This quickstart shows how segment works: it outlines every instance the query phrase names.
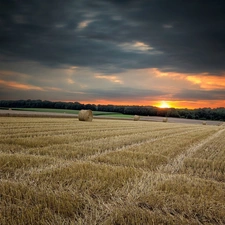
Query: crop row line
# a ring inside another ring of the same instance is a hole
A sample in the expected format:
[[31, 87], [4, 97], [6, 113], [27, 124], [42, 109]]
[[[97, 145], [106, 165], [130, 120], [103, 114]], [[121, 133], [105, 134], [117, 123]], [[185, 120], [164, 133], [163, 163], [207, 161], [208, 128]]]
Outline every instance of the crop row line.
[[[153, 142], [162, 140], [177, 136], [178, 136], [176, 132], [175, 134], [169, 135], [165, 135], [162, 137], [158, 137], [147, 140], [144, 140], [142, 141], [129, 144], [127, 144], [121, 147], [117, 147], [116, 149], [109, 148], [111, 149], [107, 149], [103, 152], [99, 152], [93, 155], [89, 156], [86, 158], [83, 159], [92, 160], [101, 155], [101, 156], [109, 153], [110, 152], [117, 152], [122, 151], [129, 148], [138, 146], [146, 144]], [[193, 132], [191, 129], [190, 131], [180, 132], [179, 131], [179, 136]]]
[[214, 139], [221, 135], [221, 134], [224, 130], [225, 129], [220, 129], [215, 133], [203, 140], [196, 144], [195, 144], [188, 149], [187, 150], [186, 152], [182, 153], [179, 155], [166, 165], [159, 168], [159, 171], [172, 173], [176, 173], [180, 169], [184, 162], [185, 158], [191, 157], [195, 152], [207, 143], [208, 143]]
[[[123, 151], [129, 148], [145, 144], [153, 142], [158, 141], [169, 138], [177, 136], [177, 134], [174, 134], [170, 135], [166, 135], [162, 137], [159, 137], [146, 140], [129, 144], [124, 145], [121, 147], [112, 148], [98, 151], [97, 153], [89, 156], [86, 156], [75, 159], [74, 158], [71, 160], [65, 160], [62, 158], [58, 158], [53, 156], [55, 155], [51, 155], [51, 158], [55, 158], [54, 162], [55, 163], [49, 166], [47, 165], [44, 167], [35, 167], [31, 168], [25, 172], [24, 170], [24, 175], [27, 174], [28, 175], [33, 173], [33, 172], [37, 173], [38, 172], [42, 172], [46, 170], [50, 170], [56, 168], [62, 168], [67, 167], [75, 162], [91, 162], [95, 164], [101, 164], [98, 162], [93, 162], [92, 160], [96, 158], [101, 155], [101, 156], [106, 154], [110, 152], [118, 152]], [[186, 131], [184, 132], [180, 132], [179, 135], [184, 135], [189, 133], [193, 131]], [[25, 153], [21, 153], [22, 155], [28, 155]], [[35, 155], [37, 154], [33, 155], [39, 157], [39, 155]], [[18, 156], [20, 153], [17, 154]]]

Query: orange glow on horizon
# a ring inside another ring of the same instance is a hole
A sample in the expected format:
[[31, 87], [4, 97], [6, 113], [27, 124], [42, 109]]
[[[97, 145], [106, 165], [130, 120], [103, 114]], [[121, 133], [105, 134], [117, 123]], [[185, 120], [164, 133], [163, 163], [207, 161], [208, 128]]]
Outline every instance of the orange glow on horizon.
[[[216, 100], [208, 100], [210, 101], [205, 100], [187, 101], [183, 101], [179, 100], [175, 101], [167, 101], [165, 100], [169, 107], [164, 107], [167, 108], [175, 108], [180, 109], [185, 108], [189, 109], [204, 108], [214, 108], [225, 107], [225, 99], [224, 101]], [[133, 106], [153, 106], [161, 108], [160, 106], [161, 100], [159, 101], [134, 101], [136, 102], [130, 101], [117, 101], [109, 100], [111, 101], [100, 99], [102, 100], [88, 101], [77, 101], [80, 102], [82, 104], [94, 104], [99, 105], [97, 104], [108, 105], [114, 105]]]

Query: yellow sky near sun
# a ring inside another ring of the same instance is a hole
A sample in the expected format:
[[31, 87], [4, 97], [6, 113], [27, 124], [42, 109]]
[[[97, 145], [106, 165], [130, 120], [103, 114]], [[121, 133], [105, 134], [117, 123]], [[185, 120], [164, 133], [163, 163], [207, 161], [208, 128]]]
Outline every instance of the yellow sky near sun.
[[157, 107], [162, 108], [170, 108], [171, 107], [169, 103], [166, 101], [160, 101], [158, 105], [157, 106]]

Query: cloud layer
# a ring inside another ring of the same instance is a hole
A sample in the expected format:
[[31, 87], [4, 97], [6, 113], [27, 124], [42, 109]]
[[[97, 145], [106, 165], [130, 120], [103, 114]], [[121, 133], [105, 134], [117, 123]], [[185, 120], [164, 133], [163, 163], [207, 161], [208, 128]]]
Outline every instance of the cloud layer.
[[173, 0], [131, 1], [133, 0], [119, 1], [114, 0], [108, 1], [98, 0], [94, 1], [82, 0], [59, 0], [46, 2], [35, 0], [26, 1], [6, 0], [0, 2], [0, 94], [0, 99], [37, 98], [52, 100], [96, 102], [100, 101], [143, 104], [147, 104], [158, 100], [179, 101], [200, 101], [213, 100], [223, 105], [225, 85], [225, 66], [224, 62], [225, 54], [225, 14], [225, 3], [221, 0], [212, 1], [194, 0], [189, 1]]

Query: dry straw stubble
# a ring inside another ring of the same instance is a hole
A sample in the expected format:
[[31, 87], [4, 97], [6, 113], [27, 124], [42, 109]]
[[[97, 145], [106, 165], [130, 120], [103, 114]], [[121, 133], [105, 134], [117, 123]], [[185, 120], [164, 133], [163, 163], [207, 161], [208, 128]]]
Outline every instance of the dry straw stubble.
[[[202, 224], [225, 224], [224, 195], [224, 177], [220, 177], [224, 171], [224, 144], [223, 137], [225, 133], [224, 127], [195, 125], [185, 124], [171, 124], [152, 122], [150, 127], [147, 120], [137, 124], [131, 121], [103, 120], [98, 120], [88, 125], [72, 118], [22, 118], [0, 117], [1, 126], [0, 139], [0, 170], [3, 170], [0, 188], [1, 199], [0, 204], [0, 224], [4, 225], [31, 224], [37, 225], [54, 224], [105, 224]], [[176, 167], [176, 173], [171, 174], [166, 166], [171, 164]], [[199, 145], [208, 139], [207, 145]], [[176, 164], [177, 160], [181, 159], [182, 164]], [[219, 135], [213, 135], [220, 130]]]

